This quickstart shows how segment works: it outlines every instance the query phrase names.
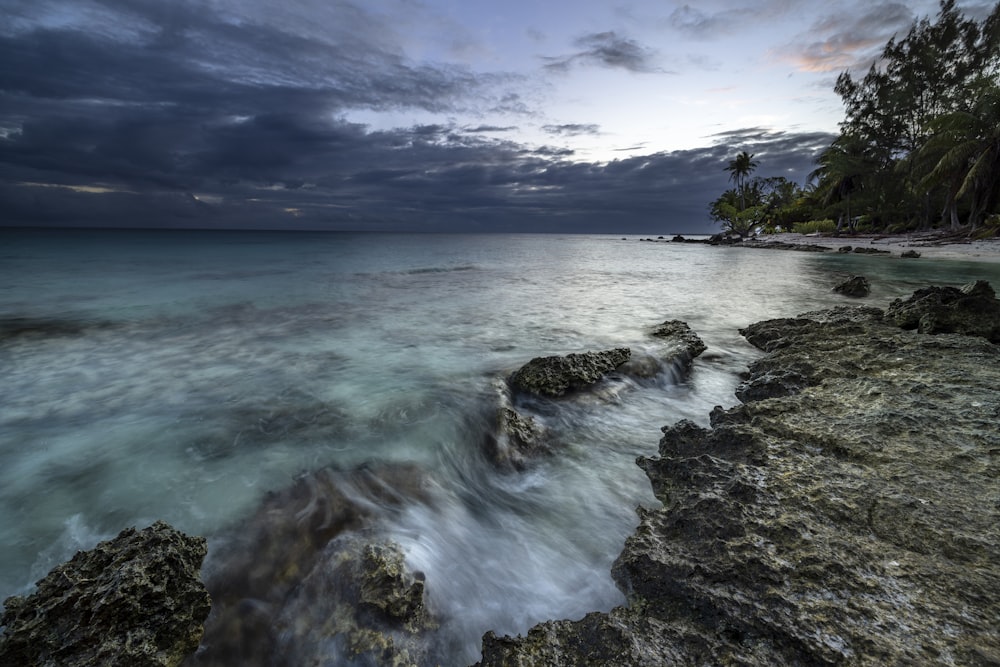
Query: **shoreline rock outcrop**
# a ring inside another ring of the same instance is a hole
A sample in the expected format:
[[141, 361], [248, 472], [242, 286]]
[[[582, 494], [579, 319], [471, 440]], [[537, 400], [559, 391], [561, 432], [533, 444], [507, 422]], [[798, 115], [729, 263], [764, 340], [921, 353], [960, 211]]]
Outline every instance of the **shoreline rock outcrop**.
[[205, 538], [186, 536], [162, 521], [140, 531], [130, 528], [90, 550], [78, 552], [71, 560], [54, 568], [48, 575], [39, 581], [37, 591], [25, 597], [8, 597], [0, 623], [5, 628], [0, 638], [0, 664], [75, 667], [95, 665], [126, 666], [176, 666], [197, 649], [212, 602], [198, 575], [207, 550]]
[[423, 575], [407, 569], [401, 549], [378, 531], [379, 514], [399, 511], [409, 503], [426, 501], [426, 472], [415, 464], [372, 463], [345, 470], [326, 468], [299, 476], [291, 486], [268, 494], [256, 512], [222, 538], [206, 568], [206, 584], [213, 597], [214, 609], [206, 624], [203, 646], [185, 665], [286, 665], [319, 664], [328, 656], [347, 656], [361, 664], [423, 665], [430, 645], [425, 634], [437, 624], [424, 603]]
[[665, 428], [658, 456], [639, 459], [663, 508], [640, 511], [640, 525], [628, 540], [611, 573], [630, 605], [574, 621], [550, 621], [534, 627], [523, 637], [484, 636], [482, 667], [528, 664], [565, 665], [739, 664], [880, 665], [924, 664], [997, 665], [1000, 655], [1000, 501], [996, 481], [1000, 476], [1000, 396], [1000, 348], [982, 337], [948, 333], [928, 335], [901, 329], [878, 308], [844, 307], [759, 323], [742, 331], [748, 340], [767, 354], [752, 364], [741, 394], [743, 405], [713, 411], [708, 430], [685, 420]]
[[961, 288], [932, 286], [918, 290], [908, 299], [895, 299], [887, 309], [887, 318], [904, 329], [915, 329], [921, 333], [957, 333], [969, 335], [982, 336], [995, 343], [1000, 343], [1000, 304], [993, 289], [988, 282], [980, 280], [966, 285]]
[[597, 352], [572, 353], [564, 356], [537, 357], [533, 359], [512, 374], [508, 381], [515, 391], [533, 395], [554, 398], [591, 386], [629, 360], [631, 353], [630, 348], [616, 348]]
[[851, 276], [833, 288], [833, 291], [848, 297], [857, 298], [867, 297], [871, 291], [870, 282], [863, 276]]

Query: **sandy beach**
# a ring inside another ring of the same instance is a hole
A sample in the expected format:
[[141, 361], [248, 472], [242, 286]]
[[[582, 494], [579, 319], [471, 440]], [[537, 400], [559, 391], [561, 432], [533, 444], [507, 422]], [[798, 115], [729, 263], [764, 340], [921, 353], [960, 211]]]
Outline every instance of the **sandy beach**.
[[823, 246], [835, 251], [844, 246], [863, 247], [889, 251], [891, 255], [898, 258], [902, 253], [913, 250], [920, 253], [921, 258], [928, 258], [996, 262], [1000, 262], [1000, 239], [996, 238], [983, 240], [967, 241], [959, 240], [943, 235], [939, 232], [923, 232], [901, 235], [880, 235], [862, 234], [850, 236], [844, 235], [839, 237], [782, 233], [760, 236], [756, 241], [764, 243], [772, 242]]

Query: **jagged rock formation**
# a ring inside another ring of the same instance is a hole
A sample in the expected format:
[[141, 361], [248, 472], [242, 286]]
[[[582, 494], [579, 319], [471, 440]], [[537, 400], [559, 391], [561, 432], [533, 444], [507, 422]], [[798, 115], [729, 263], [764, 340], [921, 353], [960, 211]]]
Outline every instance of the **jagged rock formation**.
[[692, 359], [698, 356], [707, 349], [705, 344], [697, 334], [685, 322], [678, 320], [668, 320], [657, 326], [652, 332], [652, 336], [665, 341], [669, 344], [668, 356], [684, 355], [688, 359]]
[[1000, 343], [1000, 305], [993, 289], [988, 282], [980, 280], [966, 285], [961, 288], [934, 286], [918, 290], [906, 300], [896, 299], [890, 305], [887, 311], [887, 318], [904, 329], [916, 329], [921, 333], [959, 333], [984, 337], [995, 343]]
[[669, 320], [657, 325], [649, 335], [657, 342], [653, 349], [634, 351], [627, 362], [617, 369], [627, 375], [637, 378], [652, 378], [665, 373], [677, 379], [686, 374], [693, 360], [707, 349], [703, 341], [685, 322], [678, 320]]
[[499, 379], [493, 386], [497, 403], [492, 429], [485, 434], [483, 448], [487, 460], [496, 468], [506, 471], [526, 469], [531, 462], [552, 452], [548, 431], [533, 416], [523, 414], [515, 408], [508, 383]]
[[552, 453], [554, 446], [548, 431], [532, 412], [533, 399], [538, 397], [557, 398], [593, 387], [611, 371], [645, 380], [667, 372], [679, 376], [688, 369], [692, 360], [706, 350], [706, 345], [686, 323], [678, 320], [669, 320], [655, 327], [650, 334], [657, 342], [655, 349], [633, 354], [630, 348], [620, 348], [604, 351], [533, 359], [510, 376], [508, 381], [495, 383], [497, 406], [493, 429], [485, 435], [483, 450], [488, 460], [498, 469], [522, 471], [540, 457]]
[[513, 373], [508, 381], [515, 391], [535, 395], [549, 397], [560, 397], [569, 392], [586, 388], [596, 383], [608, 374], [629, 360], [631, 353], [630, 348], [618, 348], [604, 351], [535, 358]]
[[0, 665], [69, 667], [98, 665], [151, 667], [178, 665], [198, 647], [211, 600], [198, 576], [207, 547], [204, 538], [186, 536], [161, 521], [143, 530], [126, 529], [114, 539], [100, 543], [93, 550], [79, 552], [68, 562], [58, 566], [39, 582], [37, 590], [27, 597], [8, 597], [0, 623], [4, 628], [0, 641]]
[[870, 294], [871, 288], [869, 281], [863, 276], [852, 276], [833, 288], [833, 291], [848, 297], [859, 298], [867, 297]]
[[685, 421], [665, 428], [657, 457], [638, 459], [664, 507], [640, 512], [641, 521], [611, 572], [631, 605], [575, 621], [551, 621], [535, 627], [523, 638], [484, 636], [482, 665], [812, 665], [1000, 665], [1000, 497], [996, 481], [1000, 476], [1000, 349], [983, 338], [952, 334], [924, 335], [894, 327], [877, 308], [841, 308], [748, 326], [744, 336], [768, 354], [752, 365], [739, 407], [713, 411], [710, 430]]
[[345, 656], [362, 664], [410, 665], [424, 664], [429, 643], [422, 634], [436, 625], [423, 603], [423, 576], [407, 571], [400, 548], [377, 535], [378, 514], [428, 500], [421, 486], [427, 477], [418, 466], [406, 464], [374, 464], [351, 470], [324, 469], [300, 476], [291, 487], [268, 495], [256, 513], [223, 539], [206, 568], [206, 582], [216, 607], [208, 621], [202, 646], [186, 665], [285, 665], [320, 664], [334, 656]]

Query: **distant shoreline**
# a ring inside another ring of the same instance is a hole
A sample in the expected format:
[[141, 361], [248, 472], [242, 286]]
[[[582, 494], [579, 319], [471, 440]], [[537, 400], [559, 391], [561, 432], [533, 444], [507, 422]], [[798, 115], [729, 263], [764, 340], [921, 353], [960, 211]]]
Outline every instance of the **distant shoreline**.
[[763, 235], [755, 239], [756, 243], [766, 244], [771, 242], [798, 245], [814, 245], [828, 247], [835, 252], [841, 247], [868, 248], [890, 252], [892, 257], [899, 258], [902, 253], [915, 250], [923, 258], [993, 262], [1000, 262], [1000, 238], [970, 241], [960, 240], [945, 236], [938, 232], [921, 232], [919, 233], [891, 235], [875, 234], [864, 234], [837, 236], [808, 235], [792, 233], [782, 233]]

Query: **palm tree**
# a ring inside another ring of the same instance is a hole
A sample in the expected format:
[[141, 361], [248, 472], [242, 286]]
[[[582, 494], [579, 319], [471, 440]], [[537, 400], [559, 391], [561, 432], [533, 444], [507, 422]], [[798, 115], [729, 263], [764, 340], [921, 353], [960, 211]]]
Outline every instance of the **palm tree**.
[[922, 181], [925, 186], [944, 185], [946, 189], [945, 215], [950, 215], [953, 227], [958, 225], [957, 205], [959, 200], [967, 199], [969, 203], [969, 225], [974, 229], [1000, 198], [1000, 87], [986, 81], [970, 110], [959, 110], [938, 117], [931, 124], [933, 133], [921, 152], [939, 157], [931, 171]]
[[833, 143], [822, 152], [817, 160], [820, 166], [809, 175], [809, 179], [818, 181], [815, 193], [825, 207], [836, 201], [844, 202], [846, 215], [843, 211], [838, 219], [837, 231], [840, 231], [846, 218], [849, 227], [853, 228], [853, 220], [851, 214], [851, 195], [863, 189], [866, 179], [875, 171], [875, 164], [867, 154], [864, 142], [851, 134], [841, 134]]
[[730, 172], [730, 180], [734, 182], [740, 197], [740, 207], [742, 211], [746, 208], [745, 197], [745, 186], [747, 177], [753, 172], [759, 164], [751, 158], [755, 157], [745, 151], [741, 151], [729, 164], [725, 169]]

